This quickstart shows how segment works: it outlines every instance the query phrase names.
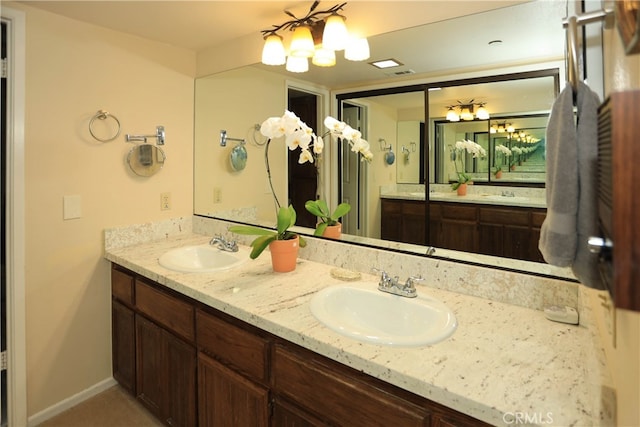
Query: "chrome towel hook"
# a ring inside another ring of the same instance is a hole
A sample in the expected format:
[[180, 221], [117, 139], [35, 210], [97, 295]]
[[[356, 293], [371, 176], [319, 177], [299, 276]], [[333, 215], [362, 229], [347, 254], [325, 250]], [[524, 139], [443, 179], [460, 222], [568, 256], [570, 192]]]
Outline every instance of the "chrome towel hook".
[[156, 138], [156, 145], [165, 145], [165, 131], [164, 126], [156, 126], [156, 135], [138, 135], [126, 134], [125, 138], [126, 142], [142, 141], [146, 143], [147, 138]]

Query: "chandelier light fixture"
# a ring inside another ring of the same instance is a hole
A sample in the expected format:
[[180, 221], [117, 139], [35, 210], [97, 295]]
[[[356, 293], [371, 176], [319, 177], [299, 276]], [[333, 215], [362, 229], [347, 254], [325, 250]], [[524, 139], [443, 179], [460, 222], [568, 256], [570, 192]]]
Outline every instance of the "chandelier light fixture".
[[453, 122], [456, 122], [461, 120], [466, 121], [474, 120], [474, 118], [480, 120], [488, 120], [490, 117], [489, 111], [485, 108], [486, 102], [476, 102], [472, 99], [468, 102], [464, 103], [458, 100], [456, 104], [445, 107], [447, 108], [446, 120]]
[[[336, 51], [344, 50], [344, 55], [347, 60], [356, 61], [362, 61], [368, 59], [370, 55], [368, 42], [366, 38], [350, 34], [345, 23], [345, 17], [339, 14], [347, 3], [342, 3], [325, 10], [316, 10], [320, 2], [315, 0], [305, 17], [299, 18], [289, 11], [283, 11], [292, 19], [261, 32], [265, 41], [262, 52], [262, 64], [277, 66], [286, 64], [286, 70], [293, 72], [306, 72], [309, 68], [309, 58], [315, 66], [330, 67], [336, 64]], [[288, 30], [291, 34], [288, 51], [284, 48], [284, 37], [278, 33]]]
[[512, 134], [516, 131], [513, 125], [509, 123], [503, 122], [502, 123], [498, 122], [493, 124], [490, 129], [490, 133], [507, 133]]

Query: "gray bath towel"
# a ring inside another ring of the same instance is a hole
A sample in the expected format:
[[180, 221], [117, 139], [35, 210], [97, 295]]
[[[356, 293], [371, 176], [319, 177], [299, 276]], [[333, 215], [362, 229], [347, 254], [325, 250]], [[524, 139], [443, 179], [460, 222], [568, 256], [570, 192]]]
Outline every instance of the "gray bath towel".
[[578, 112], [577, 135], [578, 168], [579, 190], [577, 220], [577, 245], [575, 259], [572, 265], [572, 270], [575, 276], [586, 286], [597, 289], [606, 289], [598, 270], [598, 255], [590, 252], [587, 244], [589, 236], [599, 236], [598, 225], [597, 184], [598, 128], [598, 107], [600, 103], [598, 96], [585, 84], [579, 81], [577, 91], [577, 106]]
[[571, 266], [575, 257], [577, 241], [578, 180], [577, 137], [573, 111], [573, 94], [570, 85], [566, 85], [565, 89], [561, 92], [553, 105], [546, 131], [546, 192], [547, 214], [541, 229], [539, 248], [546, 262], [552, 265], [563, 267]]
[[583, 83], [579, 81], [577, 91], [577, 125], [575, 124], [573, 110], [573, 93], [569, 85], [563, 90], [554, 104], [547, 128], [547, 176], [546, 180], [547, 202], [547, 216], [542, 226], [539, 248], [545, 260], [550, 264], [563, 267], [571, 266], [573, 272], [580, 282], [589, 287], [600, 289], [604, 289], [597, 267], [597, 255], [590, 253], [587, 244], [588, 237], [598, 235], [597, 212], [597, 109], [600, 102], [597, 95]]

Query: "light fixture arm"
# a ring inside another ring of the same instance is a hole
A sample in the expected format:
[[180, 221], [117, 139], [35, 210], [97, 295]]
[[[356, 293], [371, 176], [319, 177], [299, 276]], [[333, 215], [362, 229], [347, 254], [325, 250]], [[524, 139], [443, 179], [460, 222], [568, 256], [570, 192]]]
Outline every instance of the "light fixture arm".
[[277, 34], [278, 31], [294, 28], [301, 25], [306, 24], [310, 25], [314, 23], [319, 15], [330, 15], [342, 10], [347, 3], [346, 2], [335, 5], [328, 10], [314, 11], [320, 2], [316, 0], [311, 6], [307, 15], [302, 18], [298, 18], [292, 13], [286, 10], [283, 12], [294, 19], [285, 22], [279, 25], [273, 25], [272, 29], [260, 30], [264, 38], [272, 34]]

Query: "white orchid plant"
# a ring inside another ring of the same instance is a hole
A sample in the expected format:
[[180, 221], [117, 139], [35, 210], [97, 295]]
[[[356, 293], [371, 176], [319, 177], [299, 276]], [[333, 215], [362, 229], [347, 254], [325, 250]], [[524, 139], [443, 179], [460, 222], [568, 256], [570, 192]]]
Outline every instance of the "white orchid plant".
[[455, 190], [462, 184], [468, 183], [472, 180], [471, 176], [463, 172], [459, 172], [458, 165], [455, 161], [459, 159], [462, 168], [462, 155], [465, 151], [472, 154], [473, 158], [482, 158], [486, 157], [486, 151], [482, 146], [471, 140], [466, 139], [464, 140], [456, 141], [455, 145], [452, 150], [451, 157], [454, 163], [455, 170], [458, 177], [458, 181], [452, 184], [452, 189]]
[[263, 135], [270, 139], [275, 139], [284, 136], [286, 144], [291, 151], [301, 148], [299, 160], [300, 164], [308, 162], [313, 163], [315, 157], [321, 154], [324, 148], [323, 136], [330, 135], [335, 138], [340, 138], [348, 142], [352, 152], [356, 152], [362, 154], [362, 160], [370, 162], [373, 157], [369, 144], [366, 140], [362, 138], [361, 132], [338, 120], [330, 116], [325, 117], [324, 125], [330, 130], [322, 136], [318, 136], [298, 117], [293, 113], [289, 111], [285, 111], [284, 115], [280, 117], [271, 117], [265, 120], [262, 124], [260, 130]]
[[293, 151], [299, 148], [301, 150], [298, 162], [302, 164], [307, 162], [312, 163], [320, 156], [324, 148], [324, 142], [323, 137], [330, 135], [334, 140], [338, 138], [348, 142], [352, 152], [361, 154], [361, 160], [369, 162], [374, 158], [369, 144], [362, 136], [361, 132], [342, 122], [330, 116], [326, 117], [324, 124], [328, 131], [321, 136], [317, 136], [310, 127], [303, 122], [299, 117], [287, 109], [282, 116], [267, 118], [260, 127], [261, 134], [268, 138], [265, 150], [265, 161], [270, 186], [277, 208], [281, 206], [276, 196], [272, 183], [268, 157], [268, 150], [270, 142], [274, 139], [285, 137], [285, 141], [288, 148]]
[[[511, 156], [512, 155], [512, 151], [507, 147], [502, 144], [498, 144], [495, 148], [496, 157], [497, 159], [498, 155], [502, 155], [506, 158]], [[501, 164], [499, 164], [496, 160], [496, 168], [494, 174], [498, 174], [502, 169]]]

